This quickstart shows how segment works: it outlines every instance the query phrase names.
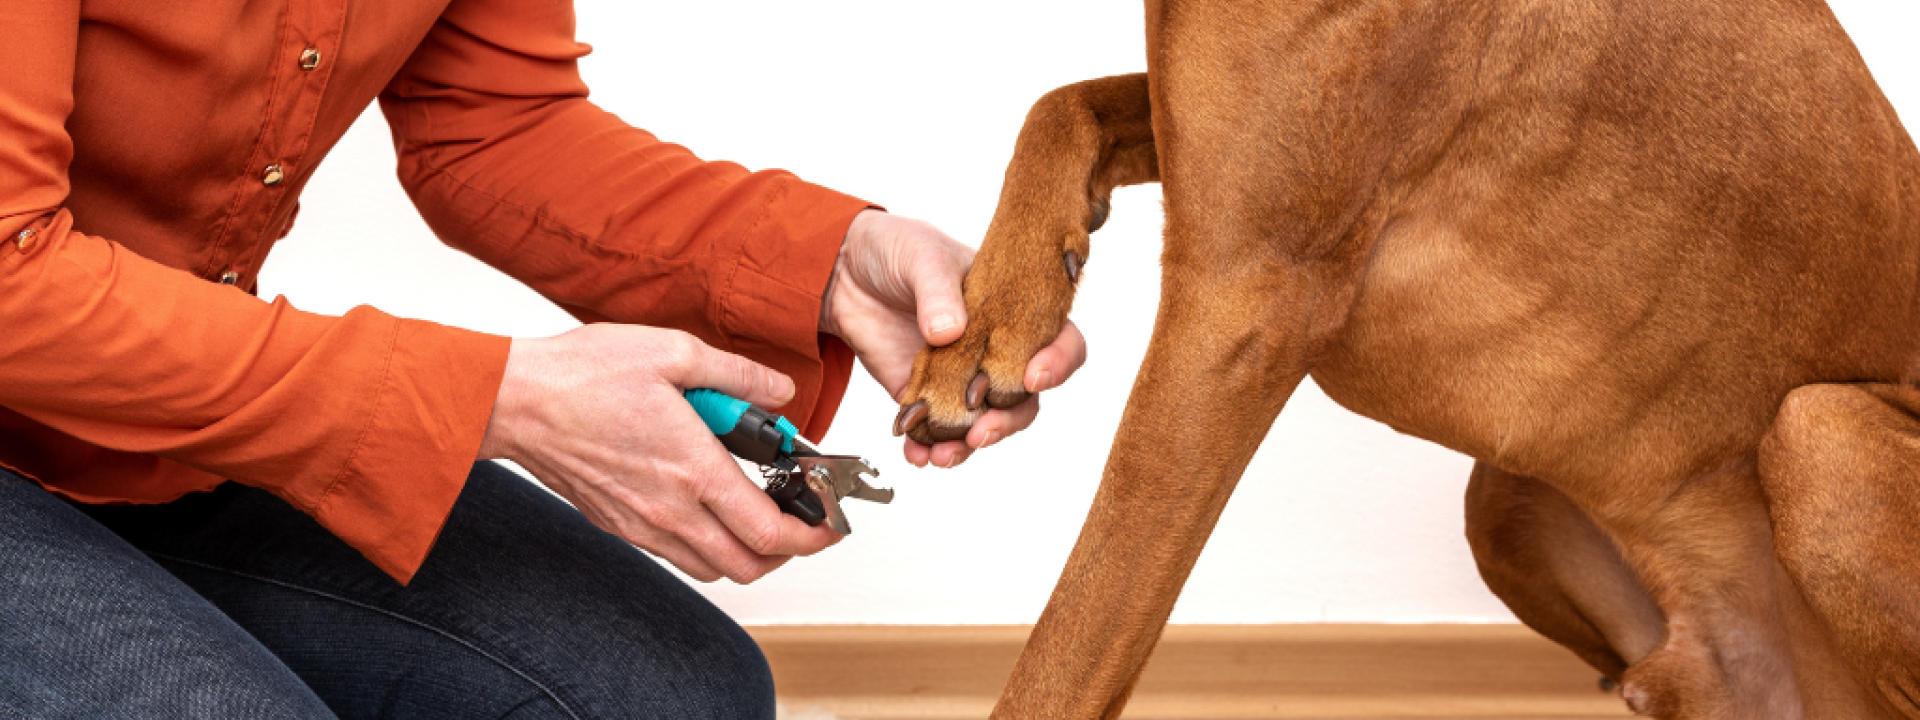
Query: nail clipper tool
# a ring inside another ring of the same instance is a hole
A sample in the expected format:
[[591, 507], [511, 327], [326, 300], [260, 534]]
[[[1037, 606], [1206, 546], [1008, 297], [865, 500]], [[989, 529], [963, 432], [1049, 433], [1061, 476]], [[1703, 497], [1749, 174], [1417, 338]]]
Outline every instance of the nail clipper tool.
[[844, 535], [852, 532], [839, 503], [846, 496], [883, 504], [893, 500], [894, 490], [870, 486], [860, 475], [876, 477], [880, 474], [866, 460], [852, 456], [824, 455], [807, 442], [789, 421], [712, 389], [686, 390], [685, 397], [726, 448], [737, 457], [759, 464], [767, 484], [766, 491], [783, 511], [815, 527], [825, 520], [832, 529]]

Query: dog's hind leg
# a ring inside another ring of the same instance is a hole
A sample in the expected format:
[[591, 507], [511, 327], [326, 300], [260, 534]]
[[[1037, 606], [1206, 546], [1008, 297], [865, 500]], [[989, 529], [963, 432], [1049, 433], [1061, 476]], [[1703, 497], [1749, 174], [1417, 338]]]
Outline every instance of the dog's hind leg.
[[1760, 468], [1772, 522], [1777, 556], [1840, 657], [1884, 717], [1920, 718], [1920, 389], [1891, 384], [1805, 385], [1788, 396], [1761, 447]]
[[1680, 478], [1648, 483], [1612, 483], [1598, 487], [1561, 487], [1610, 537], [1665, 616], [1664, 637], [1652, 653], [1631, 662], [1621, 679], [1621, 695], [1636, 712], [1669, 720], [1797, 720], [1806, 717], [1780, 592], [1768, 518], [1752, 456], [1736, 455]]
[[1569, 649], [1607, 677], [1619, 681], [1629, 664], [1650, 654], [1661, 642], [1666, 620], [1608, 536], [1566, 496], [1543, 481], [1507, 473], [1483, 462], [1476, 464], [1466, 494], [1466, 531], [1479, 571], [1491, 590], [1528, 626]]
[[1146, 74], [1135, 74], [1085, 81], [1053, 90], [1033, 105], [1019, 136], [996, 213], [981, 246], [981, 259], [965, 278], [964, 293], [969, 310], [990, 307], [992, 312], [971, 313], [963, 336], [952, 344], [920, 354], [902, 397], [907, 399], [894, 429], [924, 443], [961, 439], [987, 406], [1007, 408], [1027, 400], [1024, 375], [1029, 359], [1059, 334], [1066, 320], [1083, 266], [1090, 256], [1089, 234], [1106, 221], [1112, 188], [1159, 180]]

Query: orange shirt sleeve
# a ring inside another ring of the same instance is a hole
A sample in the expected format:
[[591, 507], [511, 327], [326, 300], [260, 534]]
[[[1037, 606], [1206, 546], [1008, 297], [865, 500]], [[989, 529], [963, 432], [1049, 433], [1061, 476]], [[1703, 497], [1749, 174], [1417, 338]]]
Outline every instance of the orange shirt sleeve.
[[843, 394], [854, 356], [840, 341], [817, 333], [818, 305], [851, 218], [870, 204], [799, 180], [785, 171], [750, 172], [732, 163], [703, 161], [682, 147], [661, 141], [589, 103], [576, 63], [590, 48], [573, 40], [573, 9], [567, 0], [454, 0], [380, 99], [400, 156], [400, 178], [440, 239], [523, 281], [586, 322], [603, 320], [680, 328], [721, 349], [750, 357], [795, 379], [797, 395], [782, 411], [815, 440], [824, 432]]
[[0, 405], [68, 435], [105, 448], [156, 455], [208, 473], [267, 489], [309, 514], [395, 577], [407, 580], [423, 559], [471, 467], [505, 364], [508, 340], [426, 323], [401, 320], [362, 307], [339, 319], [300, 312], [283, 301], [268, 302], [145, 259], [113, 241], [75, 231], [78, 220], [64, 208], [73, 149], [63, 124], [71, 110], [80, 2], [0, 3], [0, 23], [12, 29], [7, 72], [0, 74], [0, 244]]

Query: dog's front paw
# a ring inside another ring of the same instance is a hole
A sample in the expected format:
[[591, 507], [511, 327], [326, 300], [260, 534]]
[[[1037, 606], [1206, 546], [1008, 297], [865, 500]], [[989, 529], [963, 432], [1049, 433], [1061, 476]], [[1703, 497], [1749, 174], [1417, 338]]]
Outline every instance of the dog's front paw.
[[1009, 408], [1026, 401], [1030, 396], [1024, 385], [1025, 364], [1048, 340], [1033, 341], [1017, 337], [1020, 332], [995, 332], [994, 323], [977, 315], [961, 339], [944, 347], [924, 349], [916, 359], [912, 376], [903, 397], [902, 408], [895, 421], [894, 432], [926, 444], [964, 439], [974, 423], [990, 408]]
[[1007, 409], [1025, 402], [1031, 397], [1024, 380], [1028, 362], [1057, 337], [1064, 326], [1082, 265], [1081, 254], [1070, 250], [1064, 254], [1063, 267], [1040, 267], [1040, 277], [1024, 274], [1039, 263], [1010, 263], [1006, 256], [980, 257], [968, 279], [968, 323], [961, 338], [945, 347], [923, 349], [916, 359], [893, 430], [924, 444], [964, 439], [974, 423], [990, 408]]

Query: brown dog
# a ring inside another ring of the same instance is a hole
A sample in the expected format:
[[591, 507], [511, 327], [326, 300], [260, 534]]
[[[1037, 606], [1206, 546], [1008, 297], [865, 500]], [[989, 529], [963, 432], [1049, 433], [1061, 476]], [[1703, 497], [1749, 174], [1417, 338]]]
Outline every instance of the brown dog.
[[1025, 122], [995, 218], [965, 288], [972, 320], [963, 340], [921, 356], [897, 428], [923, 441], [958, 438], [983, 409], [1021, 401], [1024, 363], [1060, 330], [1113, 186], [1161, 180], [1166, 201], [1163, 295], [1152, 340], [1084, 532], [995, 713], [996, 718], [1116, 717], [1228, 495], [1289, 394], [1308, 373], [1343, 406], [1479, 459], [1468, 498], [1469, 535], [1485, 579], [1524, 621], [1620, 681], [1637, 711], [1669, 718], [1920, 718], [1920, 392], [1912, 387], [1920, 357], [1920, 156], [1822, 0], [1148, 0], [1148, 74], [1076, 83], [1041, 98]]

